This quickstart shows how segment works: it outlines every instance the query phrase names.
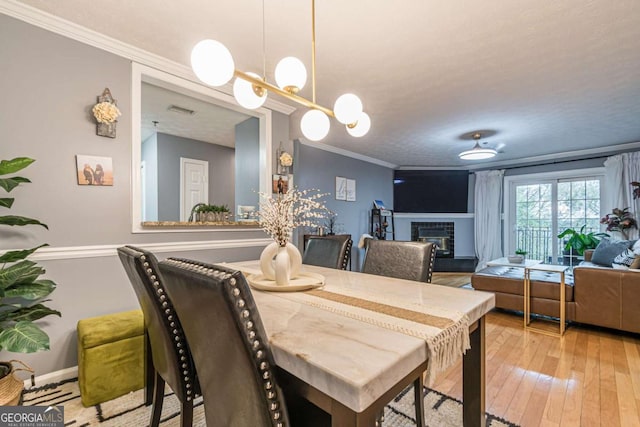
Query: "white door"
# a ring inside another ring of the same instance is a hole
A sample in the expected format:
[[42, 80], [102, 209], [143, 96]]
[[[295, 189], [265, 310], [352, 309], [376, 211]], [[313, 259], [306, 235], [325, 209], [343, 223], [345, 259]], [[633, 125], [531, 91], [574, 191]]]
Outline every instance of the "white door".
[[187, 221], [194, 206], [199, 203], [208, 203], [208, 162], [200, 160], [185, 158], [180, 158], [180, 165], [180, 221]]

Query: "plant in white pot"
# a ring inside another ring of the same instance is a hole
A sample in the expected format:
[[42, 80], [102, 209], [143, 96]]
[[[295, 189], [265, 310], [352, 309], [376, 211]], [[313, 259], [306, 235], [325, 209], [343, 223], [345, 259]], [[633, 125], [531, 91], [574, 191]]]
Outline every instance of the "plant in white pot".
[[[35, 262], [25, 259], [47, 243], [29, 249], [8, 251], [0, 254], [0, 350], [22, 353], [30, 353], [49, 349], [49, 337], [35, 321], [50, 315], [61, 316], [61, 313], [46, 306], [47, 298], [57, 286], [53, 281], [39, 278], [46, 271]], [[21, 184], [31, 182], [28, 178], [13, 175], [35, 161], [25, 157], [0, 161], [0, 185], [7, 194]], [[14, 389], [19, 387], [18, 398], [22, 390], [22, 383], [12, 374], [15, 370], [10, 362], [0, 362], [0, 397], [4, 397], [7, 393], [6, 387]], [[17, 215], [0, 215], [0, 225], [11, 226], [37, 225], [48, 229], [47, 225], [35, 219]], [[1, 197], [0, 207], [10, 209], [15, 201], [14, 197]], [[0, 401], [0, 404], [15, 404], [13, 398], [6, 401]]]

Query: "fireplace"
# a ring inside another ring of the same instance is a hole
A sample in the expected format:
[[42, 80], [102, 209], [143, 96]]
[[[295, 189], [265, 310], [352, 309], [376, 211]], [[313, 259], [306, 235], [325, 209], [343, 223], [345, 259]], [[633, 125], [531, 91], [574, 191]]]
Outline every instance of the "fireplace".
[[411, 238], [413, 241], [432, 242], [437, 246], [436, 253], [436, 257], [447, 258], [454, 258], [454, 222], [411, 222]]

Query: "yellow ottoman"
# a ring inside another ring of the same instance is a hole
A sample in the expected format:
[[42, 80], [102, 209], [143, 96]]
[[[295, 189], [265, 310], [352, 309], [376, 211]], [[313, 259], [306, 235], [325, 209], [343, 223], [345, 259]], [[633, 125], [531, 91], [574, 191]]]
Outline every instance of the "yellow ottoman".
[[142, 310], [134, 310], [126, 312], [117, 313], [80, 320], [77, 325], [78, 345], [78, 378], [82, 404], [87, 407], [110, 400], [130, 392], [144, 387], [144, 324]]

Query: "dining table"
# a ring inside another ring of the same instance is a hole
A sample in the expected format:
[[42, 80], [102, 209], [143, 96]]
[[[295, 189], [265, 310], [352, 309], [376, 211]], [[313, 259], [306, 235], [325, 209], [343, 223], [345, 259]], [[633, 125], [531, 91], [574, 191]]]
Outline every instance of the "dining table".
[[[424, 379], [428, 386], [441, 372], [463, 359], [463, 426], [485, 426], [485, 314], [496, 306], [494, 294], [485, 292], [308, 265], [303, 265], [302, 273], [324, 278], [323, 286], [289, 292], [251, 289], [266, 332], [275, 362], [279, 369], [281, 382], [330, 415], [332, 427], [374, 427], [387, 403], [412, 384], [422, 386]], [[224, 264], [243, 272], [250, 284], [261, 273], [259, 260]], [[423, 403], [421, 390], [414, 393], [421, 413]], [[415, 420], [418, 426], [424, 426], [423, 416]]]

